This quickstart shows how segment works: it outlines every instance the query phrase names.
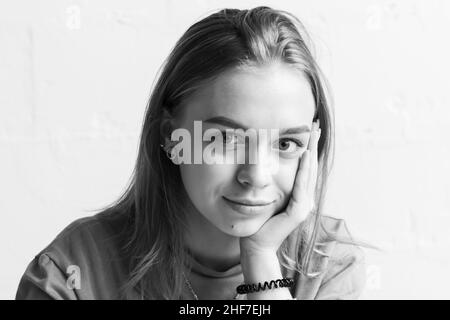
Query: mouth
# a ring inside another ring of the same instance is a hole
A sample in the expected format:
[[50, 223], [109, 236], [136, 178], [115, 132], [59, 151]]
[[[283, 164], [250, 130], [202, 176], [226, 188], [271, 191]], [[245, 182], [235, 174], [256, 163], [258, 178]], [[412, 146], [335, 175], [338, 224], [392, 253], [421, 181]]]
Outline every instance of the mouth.
[[222, 197], [226, 200], [230, 202], [234, 203], [238, 205], [253, 206], [255, 207], [266, 206], [274, 202], [275, 201], [267, 202], [266, 200], [262, 200], [240, 199], [228, 199], [230, 198]]
[[270, 209], [271, 206], [275, 201], [268, 202], [267, 200], [243, 199], [230, 199], [223, 197], [228, 206], [235, 211], [239, 212], [239, 213], [248, 215], [249, 214], [260, 214], [272, 209]]

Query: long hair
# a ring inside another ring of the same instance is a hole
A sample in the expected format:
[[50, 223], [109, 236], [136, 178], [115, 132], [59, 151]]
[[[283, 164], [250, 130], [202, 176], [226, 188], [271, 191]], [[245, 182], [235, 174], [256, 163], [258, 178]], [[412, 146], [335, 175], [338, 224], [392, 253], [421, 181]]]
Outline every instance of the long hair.
[[129, 221], [129, 236], [126, 248], [130, 257], [129, 278], [124, 287], [124, 292], [137, 291], [142, 299], [180, 299], [184, 283], [182, 272], [187, 260], [183, 244], [186, 216], [184, 201], [186, 196], [178, 167], [169, 160], [160, 146], [163, 141], [161, 126], [164, 114], [177, 115], [182, 101], [209, 80], [232, 68], [251, 68], [274, 62], [281, 62], [301, 71], [309, 82], [315, 101], [314, 121], [319, 118], [322, 131], [318, 147], [319, 165], [315, 201], [315, 210], [283, 243], [277, 252], [280, 262], [285, 268], [298, 271], [308, 276], [310, 259], [321, 224], [321, 214], [328, 177], [334, 156], [334, 117], [331, 98], [326, 80], [313, 57], [310, 38], [301, 22], [289, 13], [267, 7], [257, 7], [249, 10], [224, 9], [214, 13], [194, 24], [182, 35], [161, 68], [147, 104], [136, 164], [128, 186], [120, 198], [106, 210], [127, 216]]

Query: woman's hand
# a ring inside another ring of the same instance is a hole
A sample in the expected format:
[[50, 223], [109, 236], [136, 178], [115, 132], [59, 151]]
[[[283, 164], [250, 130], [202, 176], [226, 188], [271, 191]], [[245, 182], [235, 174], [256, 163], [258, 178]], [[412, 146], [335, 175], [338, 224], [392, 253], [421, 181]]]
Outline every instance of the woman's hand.
[[268, 253], [275, 253], [281, 245], [285, 238], [296, 228], [300, 225], [314, 208], [314, 201], [318, 167], [318, 143], [320, 136], [319, 120], [313, 124], [307, 150], [303, 154], [297, 172], [291, 197], [285, 211], [273, 216], [268, 220], [264, 224], [256, 233], [248, 237], [244, 237], [240, 238], [241, 255], [258, 255]]

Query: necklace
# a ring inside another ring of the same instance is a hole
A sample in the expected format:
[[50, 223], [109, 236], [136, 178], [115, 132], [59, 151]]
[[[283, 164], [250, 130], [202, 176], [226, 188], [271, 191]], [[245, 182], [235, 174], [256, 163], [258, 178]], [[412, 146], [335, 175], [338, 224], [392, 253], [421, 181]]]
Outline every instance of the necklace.
[[[183, 275], [185, 279], [185, 281], [189, 289], [194, 297], [195, 300], [199, 300], [198, 296], [197, 295], [193, 289], [191, 284], [190, 282], [185, 275], [183, 271]], [[238, 299], [239, 296], [242, 296], [238, 293], [233, 299], [235, 300]]]

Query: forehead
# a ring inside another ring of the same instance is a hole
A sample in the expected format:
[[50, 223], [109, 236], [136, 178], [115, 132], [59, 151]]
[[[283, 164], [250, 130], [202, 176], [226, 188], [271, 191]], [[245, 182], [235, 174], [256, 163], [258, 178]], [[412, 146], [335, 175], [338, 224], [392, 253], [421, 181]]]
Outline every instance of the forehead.
[[310, 85], [306, 79], [300, 72], [286, 66], [277, 64], [273, 65], [244, 70], [232, 69], [222, 74], [193, 93], [182, 105], [183, 110], [181, 115], [182, 126], [188, 126], [195, 120], [205, 120], [218, 116], [228, 117], [250, 128], [289, 128], [311, 123], [314, 115], [315, 105]]

